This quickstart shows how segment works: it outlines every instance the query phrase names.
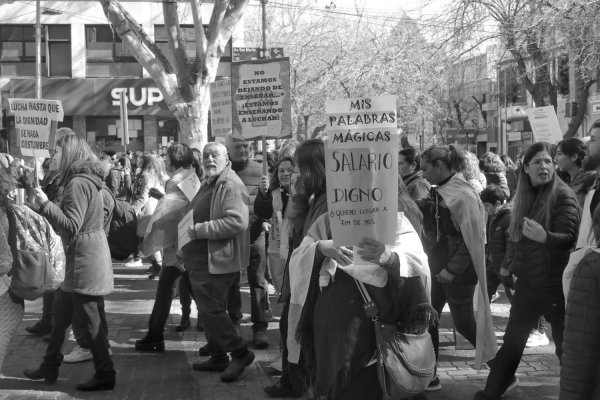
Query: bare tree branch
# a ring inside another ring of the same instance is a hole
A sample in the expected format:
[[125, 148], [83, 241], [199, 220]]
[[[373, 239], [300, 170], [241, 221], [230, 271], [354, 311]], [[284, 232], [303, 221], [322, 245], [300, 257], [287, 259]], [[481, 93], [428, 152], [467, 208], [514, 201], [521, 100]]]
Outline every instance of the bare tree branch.
[[[196, 43], [196, 57], [192, 73], [196, 75], [204, 70], [205, 66], [206, 51], [207, 41], [202, 21], [201, 8], [201, 0], [190, 0], [194, 23], [194, 28]], [[202, 73], [202, 77], [206, 74]]]
[[177, 2], [164, 1], [163, 4], [163, 12], [166, 32], [170, 49], [173, 53], [176, 73], [183, 76], [189, 75], [189, 60], [186, 52], [185, 45], [182, 35], [179, 20]]

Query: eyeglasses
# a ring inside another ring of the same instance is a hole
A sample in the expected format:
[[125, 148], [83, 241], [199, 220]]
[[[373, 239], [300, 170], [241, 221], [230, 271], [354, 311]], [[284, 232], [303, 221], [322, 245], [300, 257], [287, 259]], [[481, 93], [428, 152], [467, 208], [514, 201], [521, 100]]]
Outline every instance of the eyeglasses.
[[551, 159], [537, 159], [529, 162], [528, 165], [532, 165], [537, 167], [541, 167], [543, 163], [544, 164], [548, 166], [554, 166], [553, 160]]

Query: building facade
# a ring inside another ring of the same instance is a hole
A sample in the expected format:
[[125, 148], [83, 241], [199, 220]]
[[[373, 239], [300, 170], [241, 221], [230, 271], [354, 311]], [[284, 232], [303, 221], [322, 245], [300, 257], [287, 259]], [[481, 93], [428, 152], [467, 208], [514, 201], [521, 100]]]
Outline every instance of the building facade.
[[[526, 109], [533, 107], [533, 100], [523, 85], [514, 61], [506, 52], [500, 52], [499, 46], [489, 46], [484, 54], [469, 58], [455, 64], [451, 79], [449, 97], [451, 102], [459, 101], [463, 104], [470, 102], [474, 106], [469, 109], [463, 106], [462, 126], [446, 126], [443, 130], [446, 143], [456, 143], [480, 155], [486, 151], [507, 154], [513, 159], [519, 156], [534, 140]], [[551, 64], [550, 69], [558, 88], [556, 114], [563, 134], [567, 131], [570, 118], [577, 113], [578, 103], [582, 85], [573, 68], [568, 67], [568, 58], [557, 51], [557, 55]], [[580, 137], [587, 136], [592, 124], [600, 118], [600, 86], [597, 82], [590, 89], [584, 119], [580, 126], [576, 136]]]
[[[164, 152], [168, 143], [179, 140], [178, 123], [169, 110], [160, 91], [148, 74], [126, 49], [118, 36], [109, 25], [99, 1], [72, 1], [42, 2], [41, 24], [42, 28], [42, 98], [61, 100], [65, 113], [64, 121], [58, 125], [72, 128], [79, 135], [83, 135], [96, 152], [116, 152], [124, 150], [120, 126], [120, 92], [125, 91], [127, 95], [129, 143], [127, 150]], [[12, 2], [0, 4], [0, 88], [3, 116], [1, 129], [0, 152], [10, 148], [11, 153], [18, 154], [13, 120], [8, 110], [8, 98], [36, 98], [36, 78], [35, 29], [36, 15], [34, 3]], [[165, 29], [161, 2], [130, 1], [121, 3], [162, 50], [167, 58], [171, 58]], [[180, 21], [187, 53], [192, 61], [195, 57], [195, 38], [191, 10], [182, 3], [180, 7]], [[231, 44], [243, 47], [243, 30], [240, 23], [219, 66], [217, 79], [230, 76]], [[202, 2], [202, 21], [209, 21], [213, 6], [212, 2]]]

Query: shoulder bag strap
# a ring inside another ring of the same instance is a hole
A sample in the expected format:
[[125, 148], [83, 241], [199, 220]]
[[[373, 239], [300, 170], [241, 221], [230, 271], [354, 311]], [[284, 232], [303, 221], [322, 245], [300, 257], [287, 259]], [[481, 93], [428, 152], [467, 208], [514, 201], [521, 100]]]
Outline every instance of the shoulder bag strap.
[[354, 279], [357, 286], [360, 294], [363, 300], [363, 309], [366, 315], [374, 321], [378, 321], [378, 309], [376, 305], [370, 296], [366, 288], [362, 282], [356, 279]]

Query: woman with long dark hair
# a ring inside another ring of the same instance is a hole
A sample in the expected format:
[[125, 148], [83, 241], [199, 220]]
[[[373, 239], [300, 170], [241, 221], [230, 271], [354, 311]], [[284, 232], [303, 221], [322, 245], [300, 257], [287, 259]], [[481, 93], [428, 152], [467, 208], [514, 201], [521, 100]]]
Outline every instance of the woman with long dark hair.
[[[372, 238], [359, 238], [360, 243], [352, 249], [344, 246], [337, 247], [333, 244], [329, 213], [321, 214], [310, 226], [304, 225], [306, 232], [300, 245], [293, 253], [289, 263], [291, 290], [288, 336], [287, 340], [290, 357], [298, 357], [300, 348], [309, 377], [314, 399], [330, 399], [343, 400], [371, 398], [376, 399], [382, 395], [377, 376], [377, 364], [372, 362], [376, 345], [372, 320], [363, 312], [362, 301], [354, 279], [367, 284], [368, 290], [378, 307], [380, 320], [392, 323], [404, 323], [408, 330], [414, 333], [426, 331], [434, 314], [429, 301], [430, 276], [419, 236], [413, 226], [420, 226], [420, 212], [403, 186], [398, 197], [399, 210], [396, 234], [396, 245], [402, 242], [403, 250], [395, 246], [389, 253], [383, 244]], [[401, 274], [399, 259], [405, 255], [409, 265], [409, 274]], [[353, 251], [358, 253], [369, 265], [353, 266]]]
[[[517, 384], [515, 373], [521, 358], [531, 330], [537, 326], [539, 317], [543, 315], [551, 325], [557, 356], [561, 359], [565, 309], [565, 301], [562, 289], [562, 275], [569, 258], [570, 250], [576, 239], [580, 217], [579, 207], [575, 193], [555, 174], [552, 156], [552, 146], [546, 143], [535, 143], [524, 153], [517, 193], [514, 200], [513, 215], [509, 229], [509, 243], [506, 262], [507, 268], [500, 269], [504, 286], [515, 290], [502, 346], [493, 360], [489, 362], [491, 369], [484, 390], [476, 393], [475, 400], [498, 399]], [[512, 274], [518, 278], [515, 285], [512, 279]]]
[[108, 329], [104, 315], [104, 297], [113, 290], [113, 273], [110, 252], [104, 228], [104, 218], [102, 194], [103, 180], [105, 169], [84, 139], [74, 135], [66, 135], [57, 141], [56, 150], [51, 163], [59, 172], [61, 183], [64, 188], [60, 205], [53, 204], [41, 189], [36, 189], [33, 204], [39, 206], [39, 213], [48, 219], [63, 239], [66, 251], [66, 267], [64, 284], [55, 292], [53, 323], [50, 341], [43, 361], [37, 369], [24, 370], [24, 375], [31, 379], [38, 380], [44, 379], [47, 384], [54, 384], [57, 380], [59, 367], [63, 359], [62, 348], [67, 328], [73, 323], [82, 338], [90, 347], [92, 353], [96, 372], [93, 378], [87, 382], [77, 385], [77, 390], [85, 391], [110, 390], [115, 386], [116, 374], [109, 352], [107, 335]]
[[[290, 333], [288, 323], [290, 309], [291, 287], [289, 268], [289, 257], [292, 251], [299, 246], [308, 229], [319, 216], [327, 212], [325, 161], [324, 142], [318, 139], [312, 139], [302, 143], [296, 150], [294, 154], [295, 171], [290, 177], [290, 194], [284, 217], [288, 226], [281, 236], [281, 244], [284, 249], [287, 245], [287, 259], [285, 265], [280, 299], [284, 304], [280, 321], [280, 332], [282, 340], [282, 376], [277, 383], [264, 389], [270, 397], [300, 397], [307, 391], [307, 377], [303, 358], [300, 353], [300, 348], [294, 340], [295, 331]], [[289, 357], [290, 349], [288, 345], [291, 339], [293, 356]], [[293, 318], [298, 319], [299, 315], [295, 314]]]

